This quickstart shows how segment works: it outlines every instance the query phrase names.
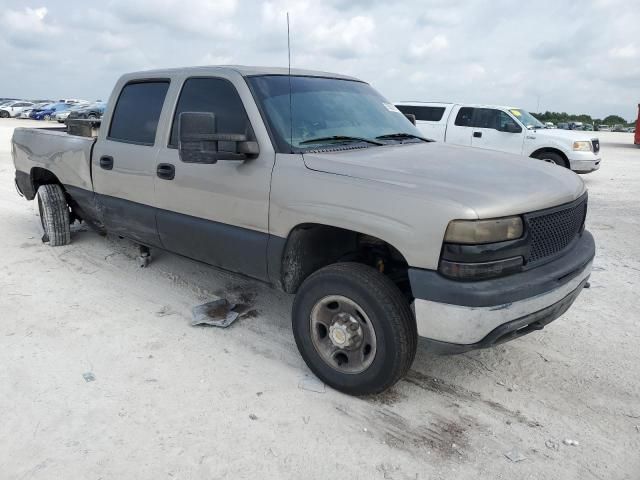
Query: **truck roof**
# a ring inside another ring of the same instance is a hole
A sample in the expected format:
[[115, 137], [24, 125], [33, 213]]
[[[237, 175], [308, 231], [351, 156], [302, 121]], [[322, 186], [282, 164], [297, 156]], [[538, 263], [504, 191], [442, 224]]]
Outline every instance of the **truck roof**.
[[[128, 73], [122, 76], [126, 78], [157, 77], [164, 75], [186, 74], [189, 75], [204, 75], [234, 72], [246, 77], [260, 75], [285, 75], [289, 74], [289, 69], [285, 67], [269, 67], [255, 66], [233, 65], [221, 65], [217, 66], [205, 66], [183, 67], [141, 71]], [[363, 80], [345, 75], [320, 71], [292, 68], [290, 72], [293, 75], [304, 76], [323, 77], [359, 81]]]
[[438, 106], [459, 105], [464, 107], [481, 108], [494, 108], [501, 109], [510, 110], [514, 109], [521, 110], [521, 108], [512, 106], [498, 105], [479, 104], [456, 102], [439, 102], [417, 101], [400, 101], [395, 103], [395, 105], [420, 106]]

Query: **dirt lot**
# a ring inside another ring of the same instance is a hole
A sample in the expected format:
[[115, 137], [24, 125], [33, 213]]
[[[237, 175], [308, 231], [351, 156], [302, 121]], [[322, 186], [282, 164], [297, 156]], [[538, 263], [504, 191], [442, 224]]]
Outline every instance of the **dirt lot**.
[[[55, 249], [42, 244], [36, 205], [16, 195], [9, 140], [14, 126], [33, 122], [2, 119], [0, 125], [0, 470], [6, 479], [222, 479], [328, 479], [634, 479], [640, 478], [640, 319], [637, 301], [640, 277], [640, 148], [632, 147], [632, 134], [601, 133], [603, 164], [600, 171], [583, 177], [590, 190], [589, 227], [599, 244], [590, 286], [567, 314], [544, 330], [491, 350], [448, 357], [434, 357], [422, 345], [409, 376], [389, 392], [374, 398], [354, 399], [331, 390], [316, 392], [302, 388], [309, 374], [296, 349], [288, 321], [292, 298], [259, 284], [165, 252], [156, 251], [149, 269], [139, 269], [134, 245], [124, 239], [101, 237], [83, 227], [74, 229], [72, 245]], [[251, 305], [252, 313], [226, 330], [190, 326], [190, 307], [222, 296]], [[82, 378], [89, 371], [96, 377], [92, 382]], [[580, 445], [565, 445], [564, 440], [576, 440]]]

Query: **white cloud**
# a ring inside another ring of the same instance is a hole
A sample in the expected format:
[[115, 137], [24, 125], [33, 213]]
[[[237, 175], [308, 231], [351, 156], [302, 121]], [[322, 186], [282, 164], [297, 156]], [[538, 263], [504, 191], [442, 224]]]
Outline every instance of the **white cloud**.
[[410, 56], [415, 59], [423, 59], [435, 53], [445, 50], [449, 47], [449, 42], [446, 36], [438, 34], [429, 41], [411, 45], [409, 49]]
[[349, 74], [372, 83], [385, 96], [392, 99], [447, 100], [516, 105], [535, 110], [540, 95], [542, 108], [603, 116], [616, 113], [628, 119], [636, 115], [640, 80], [640, 45], [636, 33], [640, 20], [640, 9], [630, 7], [626, 0], [597, 0], [577, 3], [542, 0], [535, 2], [468, 2], [444, 0], [405, 0], [396, 3], [379, 0], [110, 0], [88, 3], [84, 0], [0, 0], [0, 57], [3, 61], [3, 73], [0, 77], [0, 96], [106, 98], [116, 79], [125, 72], [164, 67], [228, 63], [287, 66], [286, 11], [291, 13], [292, 66]]
[[622, 47], [615, 47], [609, 50], [609, 54], [612, 58], [616, 58], [629, 59], [637, 57], [639, 52], [638, 48], [636, 48], [635, 44], [629, 44]]
[[56, 26], [48, 23], [46, 18], [49, 10], [45, 7], [34, 8], [26, 7], [22, 10], [6, 10], [0, 16], [0, 28], [2, 28], [3, 33], [9, 41], [19, 47], [32, 47], [40, 44], [49, 38], [60, 33], [60, 29]]

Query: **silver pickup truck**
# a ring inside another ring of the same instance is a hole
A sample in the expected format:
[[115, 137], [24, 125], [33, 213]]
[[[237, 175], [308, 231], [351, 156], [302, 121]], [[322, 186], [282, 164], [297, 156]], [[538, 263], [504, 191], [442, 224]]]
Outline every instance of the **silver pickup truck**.
[[151, 71], [124, 75], [116, 84], [96, 138], [53, 129], [15, 129], [12, 148], [18, 191], [28, 199], [38, 198], [45, 239], [53, 246], [70, 243], [70, 223], [82, 220], [98, 230], [124, 236], [145, 247], [157, 247], [261, 280], [295, 296], [292, 314], [293, 332], [299, 351], [312, 371], [330, 386], [352, 395], [382, 392], [401, 378], [413, 361], [419, 337], [424, 337], [433, 352], [460, 352], [494, 345], [540, 329], [564, 313], [587, 283], [595, 250], [593, 238], [585, 228], [587, 193], [583, 181], [571, 171], [533, 159], [433, 143], [425, 139], [408, 119], [368, 84], [346, 76], [311, 71], [242, 67], [204, 67]]

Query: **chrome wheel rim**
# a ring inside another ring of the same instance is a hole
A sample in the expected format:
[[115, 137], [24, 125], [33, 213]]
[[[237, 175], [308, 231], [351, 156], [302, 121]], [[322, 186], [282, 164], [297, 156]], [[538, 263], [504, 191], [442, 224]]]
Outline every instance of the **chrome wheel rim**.
[[325, 363], [341, 373], [350, 374], [356, 374], [365, 371], [372, 363], [376, 354], [376, 339], [375, 330], [369, 318], [362, 308], [354, 301], [344, 296], [332, 295], [320, 299], [313, 308], [310, 317], [311, 338], [314, 347]]

